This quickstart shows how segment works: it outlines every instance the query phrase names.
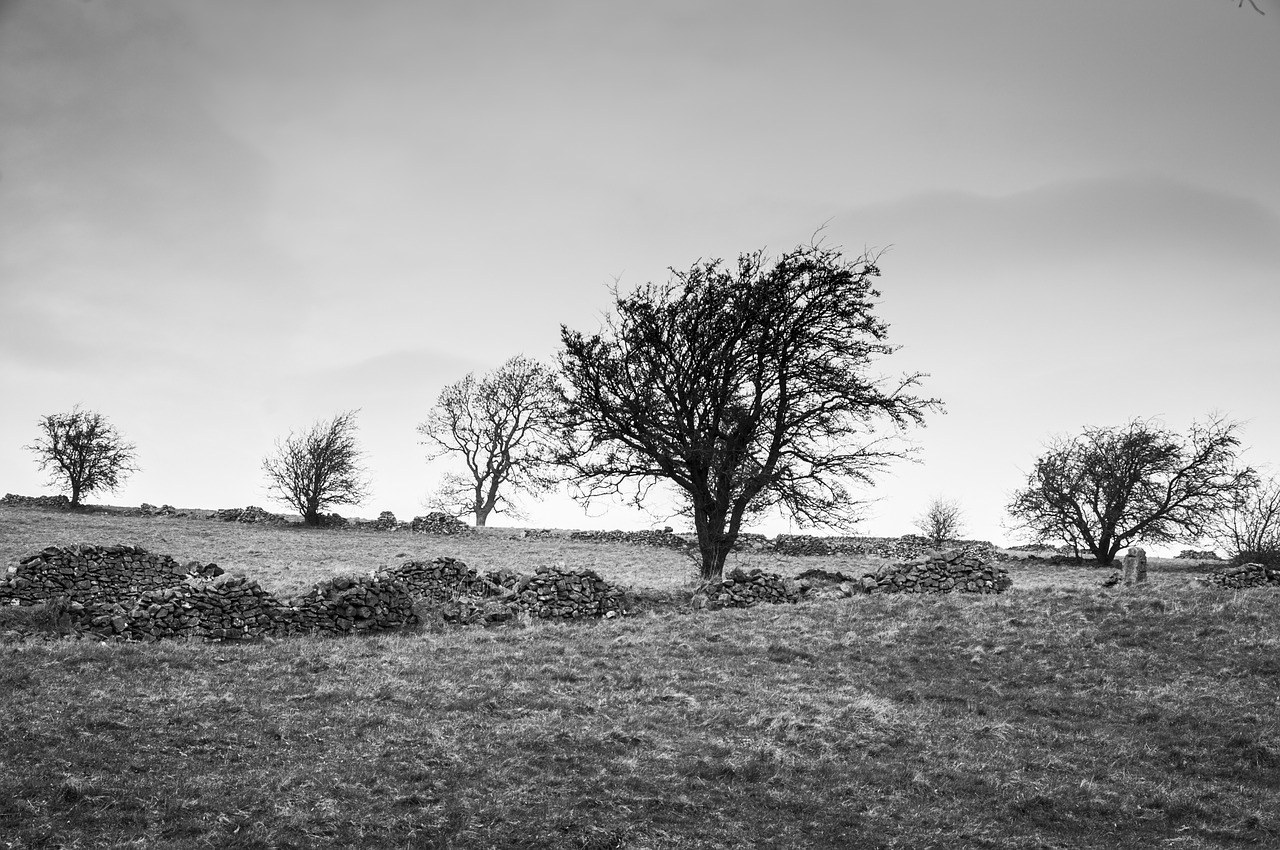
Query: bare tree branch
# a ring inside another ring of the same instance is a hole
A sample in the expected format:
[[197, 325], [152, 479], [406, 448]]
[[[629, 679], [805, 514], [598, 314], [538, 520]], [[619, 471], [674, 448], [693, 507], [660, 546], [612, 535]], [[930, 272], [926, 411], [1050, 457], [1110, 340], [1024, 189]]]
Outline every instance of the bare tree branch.
[[1215, 519], [1209, 536], [1232, 557], [1269, 552], [1280, 552], [1280, 478], [1273, 477], [1266, 480], [1257, 481], [1251, 486], [1234, 494], [1234, 498]]

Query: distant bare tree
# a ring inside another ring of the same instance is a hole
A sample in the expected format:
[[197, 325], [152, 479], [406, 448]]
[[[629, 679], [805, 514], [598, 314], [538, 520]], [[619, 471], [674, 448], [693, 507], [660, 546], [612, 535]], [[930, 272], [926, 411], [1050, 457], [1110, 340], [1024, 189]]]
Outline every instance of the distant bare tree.
[[1238, 468], [1235, 463], [1240, 443], [1236, 433], [1239, 424], [1212, 416], [1206, 423], [1195, 423], [1186, 439], [1150, 421], [1135, 420], [1123, 427], [1089, 427], [1080, 436], [1055, 439], [1036, 463], [1024, 488], [1016, 492], [1007, 510], [1036, 540], [1061, 539], [1087, 548], [1102, 565], [1110, 564], [1120, 549], [1138, 540], [1156, 543], [1198, 539], [1208, 534], [1216, 518], [1256, 481], [1256, 472], [1248, 467]]
[[301, 433], [292, 432], [284, 442], [277, 441], [275, 452], [263, 459], [263, 467], [268, 479], [268, 489], [277, 498], [295, 508], [308, 526], [320, 525], [320, 512], [331, 505], [358, 504], [368, 497], [369, 484], [360, 463], [362, 454], [357, 445], [355, 418], [359, 410], [352, 410], [337, 415], [327, 421], [318, 421]]
[[35, 442], [23, 448], [35, 453], [39, 469], [50, 472], [50, 483], [70, 490], [70, 505], [78, 508], [82, 496], [97, 490], [114, 490], [131, 473], [136, 471], [136, 446], [126, 441], [101, 413], [81, 409], [78, 404], [69, 412], [42, 416], [38, 423], [40, 433]]
[[467, 474], [445, 473], [431, 506], [458, 516], [472, 513], [477, 527], [484, 527], [490, 514], [495, 512], [521, 516], [519, 505], [512, 499], [512, 490], [536, 495], [551, 486], [554, 481], [547, 473], [553, 462], [552, 439], [559, 409], [559, 394], [552, 369], [536, 361], [517, 354], [500, 367], [478, 379], [472, 373], [442, 390], [427, 419], [417, 427], [426, 444], [435, 446], [428, 459], [458, 454], [466, 466]]
[[963, 530], [963, 512], [958, 500], [935, 497], [929, 504], [925, 511], [915, 519], [914, 524], [924, 537], [928, 538], [934, 546], [940, 548], [949, 540], [956, 539]]
[[1212, 530], [1212, 539], [1232, 557], [1248, 553], [1280, 551], [1280, 478], [1273, 477], [1264, 481], [1257, 481], [1249, 488], [1238, 493], [1232, 503], [1224, 509], [1217, 519]]

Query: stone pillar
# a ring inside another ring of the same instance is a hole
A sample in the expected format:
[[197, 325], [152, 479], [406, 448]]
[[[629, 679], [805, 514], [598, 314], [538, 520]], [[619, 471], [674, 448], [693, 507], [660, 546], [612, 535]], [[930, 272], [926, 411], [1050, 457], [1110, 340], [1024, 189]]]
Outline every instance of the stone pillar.
[[1145, 551], [1142, 547], [1134, 546], [1129, 549], [1123, 561], [1124, 565], [1124, 585], [1142, 584], [1147, 582], [1147, 560]]

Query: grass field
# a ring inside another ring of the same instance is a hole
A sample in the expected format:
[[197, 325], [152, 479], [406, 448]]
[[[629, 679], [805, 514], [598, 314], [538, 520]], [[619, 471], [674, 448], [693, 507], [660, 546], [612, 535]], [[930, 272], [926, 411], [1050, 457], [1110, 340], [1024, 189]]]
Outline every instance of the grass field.
[[[0, 848], [412, 848], [979, 847], [983, 848], [1280, 847], [1280, 596], [1275, 591], [1213, 592], [1191, 582], [1195, 565], [1156, 561], [1147, 588], [1100, 590], [1103, 571], [1010, 565], [1015, 587], [1003, 596], [869, 597], [694, 614], [672, 603], [617, 621], [454, 630], [439, 627], [363, 638], [270, 640], [254, 644], [25, 642], [0, 646]], [[631, 546], [513, 539], [497, 530], [470, 539], [258, 528], [203, 521], [0, 509], [0, 565], [52, 543], [127, 543], [249, 574], [281, 594], [335, 573], [363, 572], [408, 558], [458, 557], [477, 569], [585, 566], [660, 598], [674, 601], [694, 582], [694, 565], [679, 553]], [[752, 553], [741, 564], [792, 573], [814, 565], [851, 570], [857, 563], [827, 558], [775, 558]]]

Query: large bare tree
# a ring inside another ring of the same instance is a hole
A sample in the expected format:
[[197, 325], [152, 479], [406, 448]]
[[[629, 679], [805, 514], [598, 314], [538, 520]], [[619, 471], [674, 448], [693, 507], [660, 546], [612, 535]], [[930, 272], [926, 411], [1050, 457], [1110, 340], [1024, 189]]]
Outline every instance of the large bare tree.
[[38, 423], [39, 435], [32, 444], [24, 447], [35, 454], [39, 468], [50, 473], [50, 483], [70, 491], [70, 505], [80, 507], [82, 496], [97, 490], [115, 490], [129, 474], [136, 471], [136, 446], [126, 441], [103, 415], [76, 405], [71, 411], [42, 416]]
[[554, 460], [553, 440], [557, 423], [560, 396], [553, 371], [548, 366], [519, 354], [481, 378], [471, 374], [442, 390], [426, 420], [417, 427], [426, 444], [434, 447], [428, 459], [456, 456], [465, 464], [466, 474], [446, 471], [431, 506], [456, 515], [473, 514], [476, 526], [484, 527], [491, 513], [507, 513], [518, 517], [522, 513], [512, 491], [533, 495], [544, 491], [555, 482], [548, 473]]
[[1121, 427], [1087, 427], [1079, 436], [1055, 438], [1036, 461], [1024, 487], [1016, 492], [1007, 509], [1020, 526], [1038, 540], [1058, 539], [1083, 544], [1102, 565], [1111, 564], [1119, 550], [1137, 541], [1156, 543], [1198, 540], [1210, 531], [1216, 518], [1257, 480], [1253, 469], [1236, 465], [1240, 445], [1237, 423], [1216, 416], [1193, 425], [1187, 438], [1172, 432], [1153, 421], [1136, 419]]
[[735, 266], [713, 259], [672, 274], [667, 283], [645, 285], [626, 295], [614, 290], [614, 310], [599, 333], [588, 335], [562, 327], [561, 369], [567, 386], [563, 460], [584, 502], [606, 494], [624, 495], [641, 505], [656, 482], [669, 483], [694, 520], [704, 580], [718, 577], [745, 521], [774, 507], [803, 525], [843, 526], [856, 521], [860, 505], [849, 485], [870, 483], [872, 473], [909, 452], [896, 438], [903, 427], [919, 423], [938, 402], [911, 394], [922, 375], [910, 374], [888, 381], [869, 373], [876, 360], [897, 350], [887, 342], [888, 326], [874, 315], [876, 258], [867, 254], [849, 261], [837, 250], [806, 244], [770, 261], [761, 251], [740, 256]]
[[356, 440], [358, 409], [336, 414], [332, 419], [317, 422], [302, 432], [291, 432], [285, 440], [277, 441], [275, 451], [263, 459], [263, 468], [268, 480], [268, 489], [274, 497], [296, 509], [308, 526], [319, 526], [321, 511], [329, 506], [361, 503], [369, 494], [369, 482], [361, 464], [362, 454]]

